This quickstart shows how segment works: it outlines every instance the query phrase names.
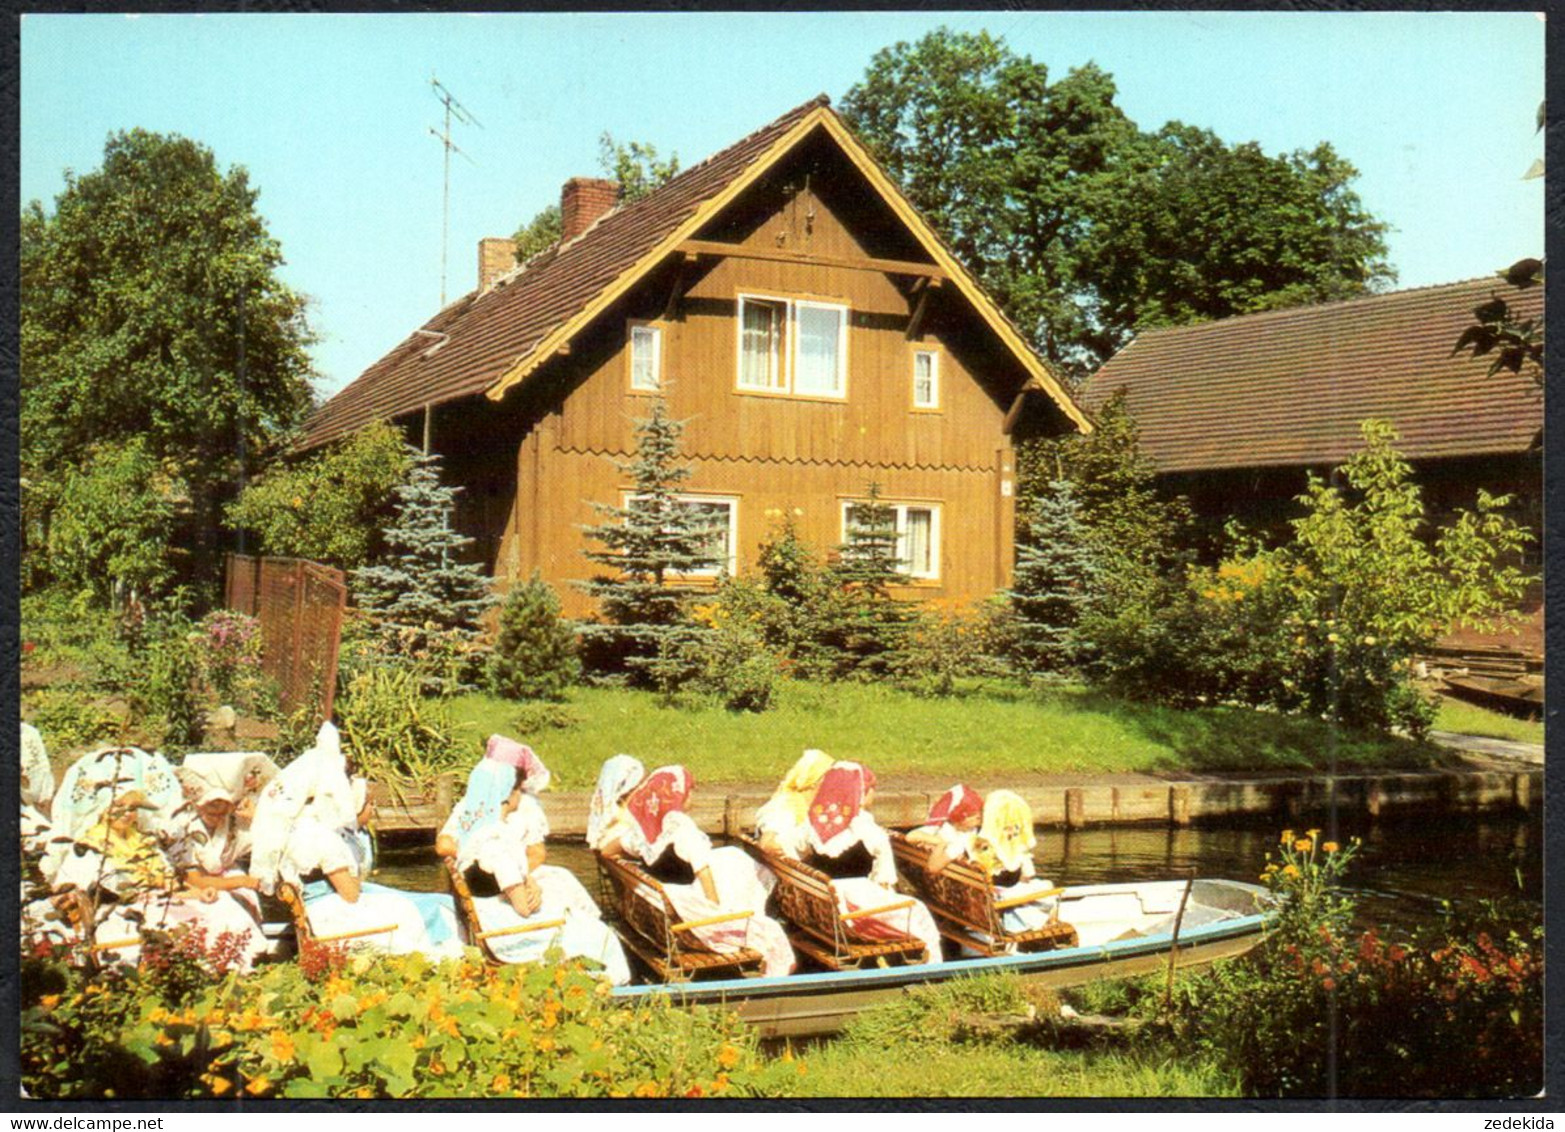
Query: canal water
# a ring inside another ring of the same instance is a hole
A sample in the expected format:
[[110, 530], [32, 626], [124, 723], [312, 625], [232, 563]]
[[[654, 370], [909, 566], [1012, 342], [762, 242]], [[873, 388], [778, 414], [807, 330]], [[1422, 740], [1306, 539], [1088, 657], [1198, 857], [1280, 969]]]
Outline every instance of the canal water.
[[[1356, 836], [1363, 842], [1345, 878], [1357, 901], [1359, 925], [1408, 931], [1439, 920], [1441, 900], [1464, 904], [1483, 898], [1519, 896], [1542, 907], [1542, 826], [1540, 816], [1437, 816], [1395, 821], [1376, 821], [1359, 814], [1332, 827], [1323, 822], [1323, 838], [1346, 844]], [[1159, 827], [1096, 828], [1073, 832], [1040, 831], [1036, 855], [1040, 875], [1060, 885], [1182, 877], [1192, 867], [1198, 876], [1257, 881], [1268, 851], [1275, 852], [1279, 831], [1272, 824], [1171, 829]], [[412, 890], [445, 891], [444, 876], [429, 845], [405, 841], [382, 844], [376, 882]], [[580, 843], [550, 842], [549, 862], [571, 869], [595, 895], [598, 889], [593, 855]]]

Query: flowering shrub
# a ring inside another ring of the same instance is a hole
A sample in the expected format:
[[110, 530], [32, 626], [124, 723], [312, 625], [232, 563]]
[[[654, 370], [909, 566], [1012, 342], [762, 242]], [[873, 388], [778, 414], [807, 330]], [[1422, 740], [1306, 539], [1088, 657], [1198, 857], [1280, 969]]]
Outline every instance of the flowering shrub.
[[959, 678], [1003, 675], [1007, 668], [1000, 658], [1004, 649], [1002, 641], [1008, 617], [1005, 607], [999, 603], [965, 604], [931, 601], [920, 607], [905, 638], [898, 661], [899, 683], [923, 695], [949, 696], [955, 692]]
[[243, 706], [249, 706], [256, 694], [261, 677], [262, 641], [260, 624], [257, 619], [233, 610], [221, 609], [209, 613], [198, 625], [197, 656], [203, 678], [224, 703], [242, 702]]
[[1354, 906], [1340, 888], [1340, 878], [1355, 849], [1320, 840], [1318, 830], [1299, 838], [1285, 830], [1278, 859], [1268, 862], [1261, 879], [1285, 901], [1271, 937], [1253, 952], [1179, 984], [1171, 1023], [1179, 1038], [1226, 1062], [1257, 1096], [1509, 1096], [1534, 1094], [1542, 1085], [1542, 931], [1537, 908], [1482, 905], [1476, 914], [1449, 913], [1443, 926], [1402, 942], [1384, 940], [1374, 929], [1355, 936], [1348, 928]]
[[169, 932], [145, 932], [141, 956], [141, 975], [163, 1002], [181, 1004], [191, 998], [199, 990], [224, 976], [240, 964], [245, 941], [234, 933], [224, 932], [209, 942], [206, 929], [200, 926], [183, 925]]
[[762, 1062], [755, 1037], [735, 1016], [714, 1009], [677, 1009], [663, 997], [622, 1004], [609, 997], [609, 986], [578, 964], [491, 967], [474, 958], [433, 966], [420, 957], [360, 957], [312, 982], [296, 964], [270, 966], [242, 980], [231, 975], [183, 1006], [164, 1001], [150, 981], [134, 974], [87, 982], [78, 976], [70, 991], [30, 998], [24, 987], [23, 1080], [37, 1097], [335, 1097], [339, 1098], [616, 1096], [623, 1097], [776, 1096], [798, 1073], [794, 1064]]

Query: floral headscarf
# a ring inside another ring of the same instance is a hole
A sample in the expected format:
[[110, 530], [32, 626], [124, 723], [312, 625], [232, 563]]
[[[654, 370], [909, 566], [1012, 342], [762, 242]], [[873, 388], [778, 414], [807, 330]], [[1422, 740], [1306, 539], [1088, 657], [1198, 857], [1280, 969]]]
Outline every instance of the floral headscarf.
[[1006, 790], [997, 790], [990, 793], [984, 804], [983, 819], [978, 836], [1004, 871], [1012, 871], [1020, 867], [1036, 844], [1032, 814], [1026, 802], [1016, 793]]
[[510, 764], [486, 757], [478, 762], [469, 774], [465, 792], [444, 827], [458, 842], [457, 865], [464, 870], [472, 864], [477, 852], [479, 834], [502, 820], [502, 809], [516, 785], [516, 769]]
[[185, 800], [190, 806], [199, 807], [212, 800], [223, 799], [237, 805], [249, 796], [260, 794], [281, 771], [267, 754], [256, 752], [203, 752], [188, 754], [175, 772], [182, 786]]
[[851, 845], [856, 836], [849, 828], [862, 810], [864, 797], [874, 786], [874, 777], [868, 769], [855, 762], [837, 762], [822, 777], [809, 808], [809, 842], [816, 851], [828, 856], [838, 856]]
[[21, 800], [23, 805], [36, 807], [40, 809], [48, 804], [54, 793], [54, 777], [42, 736], [36, 728], [24, 722], [21, 726]]
[[618, 804], [646, 776], [643, 764], [632, 756], [621, 754], [608, 759], [601, 769], [593, 796], [590, 803], [587, 824], [587, 839], [589, 847], [596, 849], [601, 846], [603, 836], [613, 822]]
[[664, 822], [670, 813], [684, 810], [694, 785], [692, 776], [682, 765], [656, 768], [626, 799], [626, 807], [649, 847], [654, 847], [662, 834]]
[[79, 759], [65, 772], [51, 805], [51, 821], [55, 837], [75, 839], [98, 822], [115, 798], [138, 790], [148, 804], [140, 820], [143, 826], [157, 832], [165, 831], [183, 798], [175, 773], [163, 756], [132, 747], [100, 749]]
[[976, 792], [961, 784], [957, 784], [945, 792], [932, 806], [926, 820], [927, 825], [938, 825], [948, 823], [954, 826], [968, 818], [979, 816], [983, 811], [983, 798]]
[[500, 735], [490, 735], [487, 744], [485, 758], [523, 771], [522, 787], [528, 793], [536, 795], [547, 789], [551, 779], [551, 773], [531, 747]]
[[789, 825], [798, 825], [805, 821], [812, 798], [820, 781], [833, 764], [831, 757], [819, 749], [810, 749], [805, 751], [783, 778], [778, 788], [757, 814], [757, 825], [764, 825], [769, 816], [786, 817]]
[[296, 884], [298, 879], [286, 862], [286, 847], [296, 824], [308, 817], [329, 830], [355, 828], [363, 804], [364, 780], [350, 781], [337, 727], [328, 721], [322, 724], [314, 744], [278, 774], [259, 796], [252, 825], [253, 846], [251, 872], [259, 881], [263, 892], [271, 893], [277, 877]]

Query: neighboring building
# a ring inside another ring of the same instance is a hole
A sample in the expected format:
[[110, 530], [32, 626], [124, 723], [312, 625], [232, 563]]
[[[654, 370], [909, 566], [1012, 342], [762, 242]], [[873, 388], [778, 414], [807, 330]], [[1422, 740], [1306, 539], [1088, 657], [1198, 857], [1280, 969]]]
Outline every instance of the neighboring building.
[[[1359, 425], [1367, 418], [1389, 419], [1401, 435], [1400, 449], [1413, 465], [1431, 514], [1438, 521], [1456, 508], [1472, 506], [1478, 488], [1517, 496], [1513, 513], [1541, 535], [1543, 393], [1530, 374], [1488, 373], [1491, 358], [1452, 351], [1479, 306], [1496, 294], [1506, 299], [1515, 317], [1542, 320], [1543, 286], [1517, 290], [1495, 277], [1144, 332], [1093, 375], [1080, 395], [1083, 406], [1094, 412], [1119, 389], [1167, 489], [1184, 494], [1212, 529], [1236, 518], [1254, 530], [1280, 532], [1301, 510], [1296, 501], [1311, 471], [1324, 476], [1362, 445]], [[1536, 544], [1526, 564], [1535, 571], [1542, 562]]]
[[392, 419], [443, 459], [446, 482], [463, 486], [458, 521], [502, 585], [540, 569], [575, 615], [591, 606], [569, 583], [602, 570], [585, 558], [582, 525], [602, 521], [591, 503], [621, 504], [632, 486], [616, 465], [634, 451], [633, 422], [660, 391], [683, 420], [689, 501], [727, 523], [724, 555], [731, 573], [750, 567], [779, 514], [793, 514], [800, 534], [824, 551], [844, 540], [847, 510], [873, 480], [896, 510], [909, 576], [905, 596], [981, 599], [1008, 582], [1013, 555], [1014, 437], [1090, 427], [1061, 385], [820, 97], [798, 108], [631, 204], [618, 205], [614, 183], [576, 178], [563, 188], [561, 243], [516, 269], [509, 240], [485, 240], [479, 247], [480, 287], [445, 308], [321, 408], [308, 423], [305, 448], [341, 438], [374, 419]]

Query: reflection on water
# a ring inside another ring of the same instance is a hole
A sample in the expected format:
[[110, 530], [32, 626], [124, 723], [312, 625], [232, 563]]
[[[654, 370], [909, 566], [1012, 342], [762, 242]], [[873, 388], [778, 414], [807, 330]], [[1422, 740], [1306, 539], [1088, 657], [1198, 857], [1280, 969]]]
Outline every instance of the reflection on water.
[[[1542, 831], [1540, 818], [1504, 817], [1469, 818], [1450, 816], [1386, 823], [1356, 815], [1334, 827], [1323, 827], [1323, 838], [1345, 843], [1357, 836], [1364, 842], [1346, 878], [1358, 897], [1360, 923], [1410, 928], [1437, 919], [1439, 900], [1465, 901], [1518, 894], [1541, 904]], [[1040, 876], [1065, 884], [1139, 880], [1179, 876], [1192, 866], [1200, 876], [1255, 881], [1269, 851], [1275, 851], [1279, 830], [1270, 826], [1170, 829], [1155, 827], [1102, 828], [1075, 832], [1041, 831], [1036, 852]], [[406, 842], [383, 845], [376, 881], [409, 890], [444, 891], [444, 878], [430, 846]], [[550, 843], [549, 862], [570, 869], [596, 894], [596, 870], [591, 854], [579, 843]]]

